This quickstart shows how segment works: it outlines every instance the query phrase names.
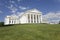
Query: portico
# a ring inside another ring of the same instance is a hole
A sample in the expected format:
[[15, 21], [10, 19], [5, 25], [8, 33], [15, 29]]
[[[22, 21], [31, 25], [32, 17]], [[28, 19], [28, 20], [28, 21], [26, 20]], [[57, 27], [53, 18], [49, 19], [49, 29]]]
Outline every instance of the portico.
[[28, 23], [41, 23], [41, 16], [43, 15], [39, 14], [28, 14]]

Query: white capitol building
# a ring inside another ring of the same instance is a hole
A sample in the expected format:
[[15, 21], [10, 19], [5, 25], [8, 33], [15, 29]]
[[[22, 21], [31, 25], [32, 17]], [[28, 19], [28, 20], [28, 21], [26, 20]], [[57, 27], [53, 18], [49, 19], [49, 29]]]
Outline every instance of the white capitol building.
[[41, 12], [36, 9], [30, 9], [32, 10], [28, 10], [24, 12], [17, 14], [19, 15], [13, 14], [5, 17], [4, 23], [5, 25], [12, 24], [19, 24], [32, 23], [41, 23], [42, 21], [42, 12]]

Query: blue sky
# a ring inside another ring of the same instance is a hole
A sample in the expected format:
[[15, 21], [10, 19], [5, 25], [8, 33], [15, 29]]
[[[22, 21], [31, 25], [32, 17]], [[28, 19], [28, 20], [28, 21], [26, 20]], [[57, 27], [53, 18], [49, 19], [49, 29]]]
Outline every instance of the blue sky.
[[[54, 16], [56, 12], [56, 14], [60, 14], [60, 0], [0, 0], [0, 21], [4, 21], [4, 17], [8, 15], [10, 15], [14, 13], [17, 14], [18, 12], [22, 12], [27, 10], [35, 8], [42, 12], [43, 15], [48, 14], [50, 12], [52, 15], [54, 12]], [[59, 15], [59, 17], [60, 17], [60, 16]]]

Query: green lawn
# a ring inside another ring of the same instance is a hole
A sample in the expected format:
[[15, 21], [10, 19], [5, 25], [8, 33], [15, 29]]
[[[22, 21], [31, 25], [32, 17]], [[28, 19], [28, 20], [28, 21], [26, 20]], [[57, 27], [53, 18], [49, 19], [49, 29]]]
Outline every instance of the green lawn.
[[55, 24], [52, 25], [48, 24], [21, 24], [19, 25], [15, 25], [4, 27], [0, 27], [0, 40], [60, 40], [60, 25], [58, 24], [53, 25]]

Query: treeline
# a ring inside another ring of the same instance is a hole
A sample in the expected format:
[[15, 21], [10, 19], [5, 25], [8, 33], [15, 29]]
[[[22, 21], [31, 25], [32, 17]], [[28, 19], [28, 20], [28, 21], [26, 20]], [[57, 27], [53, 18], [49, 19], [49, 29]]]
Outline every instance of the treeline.
[[4, 22], [0, 22], [0, 27], [3, 26], [4, 26]]
[[[14, 24], [9, 25], [11, 24], [7, 25], [4, 25], [4, 22], [0, 22], [0, 27], [8, 26], [12, 26]], [[60, 20], [59, 23], [57, 24], [60, 24]]]
[[2, 27], [13, 26], [13, 24], [5, 25], [4, 26], [4, 22], [0, 22], [0, 27]]

